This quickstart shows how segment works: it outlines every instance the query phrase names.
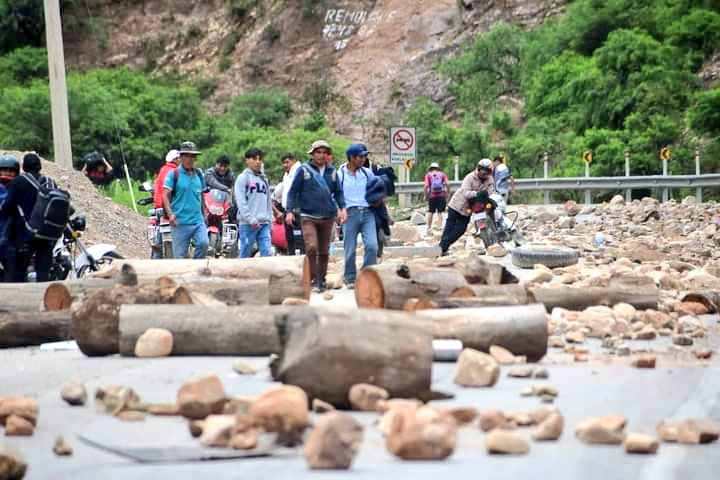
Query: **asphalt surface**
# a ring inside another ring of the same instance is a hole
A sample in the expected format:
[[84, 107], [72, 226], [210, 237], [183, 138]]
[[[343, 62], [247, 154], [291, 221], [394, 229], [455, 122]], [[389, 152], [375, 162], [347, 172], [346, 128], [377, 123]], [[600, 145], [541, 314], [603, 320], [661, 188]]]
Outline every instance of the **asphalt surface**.
[[[549, 382], [560, 391], [555, 403], [565, 417], [565, 432], [558, 442], [532, 443], [529, 455], [519, 457], [493, 456], [486, 454], [482, 432], [475, 426], [462, 428], [457, 451], [445, 462], [407, 462], [396, 459], [385, 450], [383, 438], [374, 424], [378, 417], [369, 413], [352, 413], [366, 426], [363, 446], [350, 472], [315, 472], [308, 469], [299, 450], [270, 458], [159, 464], [142, 464], [80, 443], [78, 433], [107, 445], [137, 447], [199, 446], [198, 441], [190, 437], [186, 422], [181, 418], [148, 416], [144, 422], [128, 423], [96, 410], [92, 398], [85, 407], [69, 407], [59, 396], [61, 385], [70, 379], [85, 382], [91, 398], [97, 386], [122, 385], [132, 386], [147, 403], [172, 403], [181, 384], [187, 379], [202, 373], [216, 373], [223, 381], [228, 395], [257, 396], [271, 385], [266, 358], [245, 358], [258, 369], [257, 375], [241, 376], [231, 371], [235, 357], [208, 357], [140, 359], [118, 357], [87, 358], [78, 351], [42, 351], [37, 348], [0, 350], [0, 394], [28, 395], [39, 400], [40, 410], [38, 425], [32, 437], [3, 437], [0, 442], [13, 444], [21, 451], [29, 465], [26, 479], [135, 479], [172, 480], [210, 478], [214, 480], [267, 478], [278, 479], [322, 478], [393, 479], [412, 476], [413, 480], [436, 479], [442, 476], [465, 479], [630, 479], [653, 480], [720, 479], [720, 443], [698, 446], [662, 444], [657, 455], [627, 455], [620, 446], [588, 446], [575, 439], [574, 426], [586, 417], [620, 413], [628, 418], [628, 432], [654, 433], [656, 424], [663, 420], [702, 417], [720, 421], [720, 363], [714, 359], [703, 363], [682, 361], [692, 355], [675, 353], [666, 337], [650, 342], [627, 342], [634, 351], [659, 349], [658, 369], [640, 370], [629, 367], [629, 359], [597, 355], [588, 363], [573, 363], [571, 356], [554, 348], [541, 363], [550, 373], [549, 380], [508, 379], [506, 366], [497, 385], [486, 389], [460, 388], [453, 383], [454, 363], [435, 363], [433, 371], [433, 389], [455, 393], [455, 399], [434, 403], [440, 406], [468, 406], [525, 412], [541, 405], [539, 398], [521, 396], [520, 391], [536, 382]], [[720, 343], [718, 317], [707, 316], [709, 336], [690, 349], [713, 348], [717, 353]], [[330, 302], [315, 294], [310, 302], [354, 308], [353, 292], [344, 289], [335, 291]], [[61, 434], [75, 449], [73, 457], [56, 457], [52, 451], [53, 442]], [[601, 352], [600, 341], [588, 340], [591, 352]], [[518, 430], [529, 439], [532, 428]]]

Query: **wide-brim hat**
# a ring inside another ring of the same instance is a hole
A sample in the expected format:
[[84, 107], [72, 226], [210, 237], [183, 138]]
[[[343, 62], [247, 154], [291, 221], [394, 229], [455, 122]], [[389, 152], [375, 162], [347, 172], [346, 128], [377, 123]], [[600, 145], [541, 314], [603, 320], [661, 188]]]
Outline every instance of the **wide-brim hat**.
[[434, 169], [432, 168], [439, 169], [441, 168], [437, 162], [433, 162], [429, 165], [428, 170]]
[[180, 145], [179, 154], [182, 155], [200, 155], [201, 151], [197, 150], [197, 145], [193, 142], [188, 142], [184, 142]]
[[332, 153], [332, 149], [328, 142], [323, 140], [314, 141], [310, 149], [307, 153], [311, 155], [316, 150], [319, 148], [325, 148], [331, 151]]

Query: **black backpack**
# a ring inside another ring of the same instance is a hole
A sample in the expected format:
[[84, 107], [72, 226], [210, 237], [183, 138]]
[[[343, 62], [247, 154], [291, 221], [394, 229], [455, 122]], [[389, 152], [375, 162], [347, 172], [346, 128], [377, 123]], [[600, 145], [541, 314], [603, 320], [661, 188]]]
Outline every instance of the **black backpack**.
[[60, 189], [54, 181], [44, 176], [39, 180], [29, 174], [22, 175], [38, 192], [37, 199], [29, 218], [25, 219], [27, 228], [33, 233], [35, 238], [55, 241], [61, 237], [69, 219], [71, 210], [70, 203], [70, 195], [67, 191]]

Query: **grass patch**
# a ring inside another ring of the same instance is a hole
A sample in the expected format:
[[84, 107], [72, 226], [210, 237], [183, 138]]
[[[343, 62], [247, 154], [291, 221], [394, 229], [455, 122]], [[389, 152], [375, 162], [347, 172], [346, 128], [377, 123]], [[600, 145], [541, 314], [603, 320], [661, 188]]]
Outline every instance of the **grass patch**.
[[[111, 199], [113, 202], [123, 206], [131, 210], [134, 210], [131, 194], [126, 180], [117, 179], [107, 186], [98, 187], [99, 192], [104, 196]], [[141, 192], [137, 189], [140, 182], [133, 180], [132, 184], [135, 191], [133, 192], [136, 198], [136, 201], [147, 196], [147, 193]], [[145, 215], [147, 206], [138, 206], [138, 212]]]

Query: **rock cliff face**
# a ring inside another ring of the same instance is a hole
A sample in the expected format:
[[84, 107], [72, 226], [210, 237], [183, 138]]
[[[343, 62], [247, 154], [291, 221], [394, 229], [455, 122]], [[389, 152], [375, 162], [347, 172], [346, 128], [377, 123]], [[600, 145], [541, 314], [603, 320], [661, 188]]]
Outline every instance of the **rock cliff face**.
[[215, 0], [141, 0], [127, 1], [98, 0], [90, 3], [89, 12], [68, 12], [88, 15], [90, 28], [85, 28], [82, 33], [66, 28], [66, 54], [70, 62], [80, 67], [125, 65], [155, 71], [175, 72], [195, 78], [203, 78], [214, 89], [209, 103], [219, 110], [232, 97], [258, 86], [278, 86], [299, 97], [307, 86], [323, 78], [333, 78], [337, 93], [349, 101], [348, 107], [333, 115], [331, 121], [339, 132], [352, 138], [381, 142], [389, 124], [401, 121], [405, 110], [417, 97], [428, 97], [450, 110], [453, 104], [446, 82], [432, 70], [438, 60], [452, 53], [464, 42], [500, 21], [513, 22], [529, 28], [562, 11], [569, 0], [344, 0], [243, 1]]

